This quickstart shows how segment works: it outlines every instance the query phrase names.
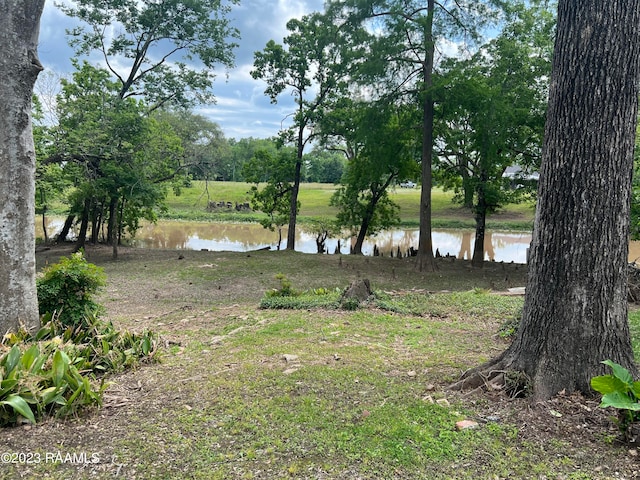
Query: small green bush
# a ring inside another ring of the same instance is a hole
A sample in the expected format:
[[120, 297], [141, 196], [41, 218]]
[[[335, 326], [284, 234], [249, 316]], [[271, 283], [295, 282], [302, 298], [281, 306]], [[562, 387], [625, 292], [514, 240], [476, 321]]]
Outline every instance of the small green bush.
[[81, 324], [86, 312], [91, 311], [97, 314], [101, 313], [102, 307], [95, 303], [93, 298], [98, 289], [105, 285], [105, 276], [103, 269], [87, 262], [82, 253], [78, 252], [66, 257], [61, 258], [60, 262], [45, 268], [41, 277], [37, 279], [37, 287], [39, 310], [41, 315], [48, 313], [56, 313], [57, 317], [64, 325], [75, 326]]
[[292, 288], [292, 284], [290, 280], [282, 273], [278, 273], [275, 277], [280, 283], [280, 289], [273, 289], [264, 293], [266, 297], [294, 297], [300, 295], [300, 292]]

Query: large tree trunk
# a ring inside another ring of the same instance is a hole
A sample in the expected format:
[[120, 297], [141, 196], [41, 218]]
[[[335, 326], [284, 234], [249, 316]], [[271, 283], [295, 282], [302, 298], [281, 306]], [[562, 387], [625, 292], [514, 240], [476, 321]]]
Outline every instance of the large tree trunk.
[[[353, 248], [353, 254], [358, 255], [362, 255], [362, 247], [368, 231], [372, 216], [372, 212], [368, 211], [371, 209], [368, 209], [367, 212], [362, 219], [361, 225]], [[373, 206], [369, 208], [374, 208]]]
[[522, 322], [513, 344], [501, 357], [466, 375], [456, 386], [472, 386], [487, 378], [498, 377], [498, 371], [524, 371], [536, 399], [548, 398], [563, 390], [590, 393], [590, 378], [605, 371], [600, 361], [610, 359], [637, 373], [633, 358], [627, 316], [627, 260], [630, 198], [637, 105], [640, 52], [640, 3], [635, 0], [560, 0], [558, 10], [558, 23], [536, 217], [531, 252], [530, 268]]
[[77, 252], [85, 248], [87, 229], [88, 231], [89, 217], [91, 204], [91, 200], [87, 197], [84, 202], [84, 207], [81, 219], [80, 227], [78, 237], [75, 244], [74, 248], [74, 252]]
[[433, 135], [434, 113], [434, 102], [431, 90], [432, 84], [432, 77], [435, 49], [433, 33], [434, 0], [427, 0], [427, 6], [428, 10], [427, 21], [425, 28], [425, 45], [426, 57], [423, 67], [424, 92], [423, 109], [421, 175], [420, 224], [416, 268], [420, 271], [434, 271], [436, 267], [433, 250], [431, 217], [432, 207], [431, 199], [432, 177]]
[[[474, 208], [475, 210], [475, 223], [476, 221], [474, 248], [471, 264], [476, 268], [481, 268], [484, 266], [485, 248], [486, 221], [487, 213], [489, 209], [485, 192], [486, 185], [488, 181], [488, 175], [484, 167], [480, 174], [480, 181], [475, 190], [477, 197], [477, 203]], [[481, 160], [481, 164], [484, 164], [484, 160]]]
[[301, 176], [301, 172], [302, 162], [300, 157], [296, 163], [294, 183], [292, 189], [290, 212], [289, 223], [287, 235], [287, 243], [286, 250], [295, 250], [296, 228], [297, 218], [298, 198]]
[[39, 319], [35, 278], [35, 151], [32, 134], [31, 113], [31, 100], [34, 84], [39, 73], [43, 69], [38, 59], [37, 50], [40, 17], [44, 6], [44, 0], [0, 0], [0, 190], [2, 198], [0, 202], [0, 335], [15, 330], [22, 325], [30, 329], [39, 327]]

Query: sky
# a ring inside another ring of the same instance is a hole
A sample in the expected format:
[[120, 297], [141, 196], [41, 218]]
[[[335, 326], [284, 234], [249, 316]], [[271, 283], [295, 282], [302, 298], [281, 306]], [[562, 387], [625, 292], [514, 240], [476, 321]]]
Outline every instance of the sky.
[[[285, 93], [274, 106], [264, 94], [265, 83], [249, 76], [253, 65], [254, 52], [262, 50], [271, 38], [279, 44], [287, 34], [286, 23], [292, 18], [299, 18], [308, 13], [322, 10], [324, 0], [240, 0], [240, 5], [234, 5], [229, 18], [240, 33], [239, 47], [235, 51], [236, 67], [225, 72], [223, 68], [218, 69], [213, 92], [217, 99], [216, 104], [199, 107], [196, 112], [219, 124], [227, 138], [263, 138], [276, 136], [287, 116], [296, 109], [292, 98]], [[41, 20], [39, 44], [39, 58], [46, 70], [57, 75], [69, 76], [73, 70], [71, 63], [74, 52], [67, 44], [66, 29], [74, 25], [73, 21], [56, 8], [52, 0], [47, 0]]]

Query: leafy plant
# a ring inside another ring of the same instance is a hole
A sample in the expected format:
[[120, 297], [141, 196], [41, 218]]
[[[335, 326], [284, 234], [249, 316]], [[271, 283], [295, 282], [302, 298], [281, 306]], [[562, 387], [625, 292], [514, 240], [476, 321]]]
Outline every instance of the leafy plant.
[[102, 268], [87, 262], [80, 251], [69, 256], [61, 258], [60, 262], [44, 269], [42, 277], [37, 279], [37, 286], [39, 309], [41, 314], [57, 312], [57, 317], [65, 325], [75, 326], [80, 325], [88, 309], [99, 314], [103, 308], [95, 303], [93, 298], [98, 289], [105, 285], [105, 275]]
[[292, 288], [292, 284], [290, 280], [282, 273], [275, 274], [276, 279], [280, 281], [280, 289], [275, 289], [265, 292], [265, 297], [285, 297], [296, 296], [300, 295], [300, 292]]
[[99, 386], [95, 386], [82, 373], [86, 362], [81, 358], [68, 355], [58, 338], [32, 345], [22, 350], [17, 344], [10, 348], [0, 359], [0, 426], [18, 423], [19, 415], [32, 423], [36, 423], [36, 418], [55, 410], [62, 415], [74, 413], [80, 406], [101, 405], [102, 395], [107, 386], [102, 381]]
[[612, 407], [619, 410], [619, 415], [620, 429], [625, 433], [629, 425], [635, 421], [640, 419], [640, 381], [634, 381], [629, 371], [620, 365], [610, 360], [606, 360], [601, 362], [612, 369], [612, 374], [598, 376], [591, 379], [591, 387], [602, 395], [600, 407]]
[[33, 423], [47, 414], [69, 415], [86, 406], [101, 405], [103, 393], [107, 386], [102, 378], [99, 382], [96, 378], [106, 373], [122, 371], [143, 359], [153, 359], [157, 350], [157, 335], [147, 331], [140, 334], [116, 330], [112, 323], [99, 320], [96, 315], [87, 311], [78, 325], [68, 325], [62, 322], [58, 315], [45, 314], [45, 325], [34, 334], [24, 329], [6, 334], [0, 344], [0, 426], [15, 424], [22, 417]]

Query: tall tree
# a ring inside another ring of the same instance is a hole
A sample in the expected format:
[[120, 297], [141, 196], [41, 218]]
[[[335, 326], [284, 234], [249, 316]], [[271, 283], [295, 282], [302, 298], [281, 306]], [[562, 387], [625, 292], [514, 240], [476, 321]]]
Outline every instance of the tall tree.
[[341, 47], [346, 44], [357, 45], [348, 40], [353, 37], [354, 30], [343, 29], [330, 18], [317, 13], [303, 17], [301, 20], [293, 19], [287, 23], [287, 28], [291, 33], [283, 40], [286, 47], [270, 40], [263, 51], [255, 53], [254, 69], [251, 73], [254, 78], [263, 80], [268, 84], [265, 92], [274, 104], [283, 92], [288, 91], [293, 95], [296, 105], [296, 111], [292, 113], [293, 121], [292, 126], [280, 133], [285, 140], [296, 145], [297, 157], [291, 200], [286, 250], [295, 250], [295, 236], [298, 207], [298, 193], [302, 176], [303, 156], [305, 147], [314, 137], [312, 127], [323, 105], [332, 94], [345, 86], [346, 70], [351, 55]]
[[528, 170], [539, 169], [547, 95], [547, 82], [550, 72], [555, 16], [543, 6], [516, 5], [515, 17], [505, 26], [500, 34], [469, 59], [444, 61], [438, 80], [438, 96], [443, 100], [439, 106], [437, 135], [438, 153], [434, 161], [438, 178], [446, 186], [453, 186], [458, 192], [457, 198], [472, 210], [476, 221], [476, 231], [472, 266], [483, 267], [485, 253], [484, 242], [487, 215], [494, 212], [506, 203], [517, 202], [529, 197], [536, 185], [532, 182], [523, 182], [514, 189], [509, 179], [503, 176], [506, 169], [514, 164]]
[[480, 384], [486, 380], [499, 382], [503, 372], [522, 372], [506, 378], [522, 378], [537, 399], [546, 399], [561, 391], [590, 393], [590, 378], [603, 372], [602, 360], [611, 359], [636, 373], [627, 317], [627, 266], [630, 198], [640, 70], [640, 3], [634, 0], [560, 0], [540, 179], [539, 196], [531, 250], [529, 277], [522, 320], [514, 343], [500, 356], [466, 375], [457, 386]]
[[63, 87], [57, 102], [59, 124], [53, 129], [56, 140], [52, 154], [46, 161], [59, 163], [77, 187], [72, 193], [70, 213], [82, 219], [77, 248], [81, 248], [91, 223], [92, 241], [96, 242], [103, 225], [107, 225], [107, 240], [114, 248], [114, 256], [117, 256], [117, 247], [124, 227], [134, 234], [140, 219], [154, 220], [153, 208], [159, 206], [165, 195], [165, 182], [174, 178], [182, 168], [183, 152], [181, 142], [169, 124], [154, 116], [150, 117], [144, 114], [145, 104], [132, 98], [121, 99], [118, 94], [118, 84], [111, 79], [108, 71], [96, 68], [84, 62], [73, 75], [72, 81], [62, 80]]
[[371, 95], [390, 96], [398, 100], [420, 105], [422, 113], [421, 119], [417, 126], [422, 140], [421, 166], [420, 235], [416, 268], [420, 270], [435, 270], [431, 225], [431, 204], [434, 108], [436, 101], [433, 90], [433, 75], [437, 55], [442, 53], [439, 49], [444, 40], [466, 42], [475, 41], [482, 24], [495, 18], [496, 13], [491, 7], [493, 0], [442, 0], [333, 0], [327, 7], [329, 11], [341, 11], [346, 24], [364, 24], [374, 34], [366, 52], [366, 60], [356, 79], [360, 82], [371, 86]]
[[[243, 176], [247, 182], [253, 183], [251, 190], [251, 204], [253, 209], [261, 211], [268, 216], [260, 222], [262, 226], [272, 231], [278, 230], [277, 248], [279, 251], [282, 239], [282, 228], [286, 223], [290, 212], [291, 198], [294, 189], [293, 180], [296, 171], [297, 157], [293, 148], [283, 147], [276, 150], [266, 148], [257, 150], [252, 159], [243, 166]], [[261, 183], [265, 183], [262, 189], [258, 188]]]
[[[58, 6], [62, 11], [81, 22], [80, 26], [68, 32], [71, 45], [81, 57], [97, 52], [117, 87], [118, 102], [111, 102], [111, 108], [133, 105], [132, 101], [142, 99], [147, 113], [163, 108], [186, 107], [213, 101], [211, 86], [215, 77], [213, 70], [218, 63], [230, 68], [233, 63], [233, 40], [239, 33], [230, 26], [226, 17], [231, 8], [218, 0], [186, 1], [180, 0], [166, 0], [159, 2], [124, 2], [120, 0], [75, 0]], [[109, 204], [110, 240], [117, 257], [117, 244], [112, 233], [121, 231], [122, 215], [118, 216], [116, 197], [112, 195]], [[83, 222], [79, 239], [83, 239], [86, 230], [87, 210], [93, 208], [91, 196], [82, 199]], [[122, 142], [114, 146], [123, 152], [110, 151], [103, 154], [121, 158], [131, 153], [131, 142]], [[86, 192], [88, 196], [95, 191], [95, 185]], [[95, 160], [99, 162], [101, 153]], [[93, 235], [98, 234], [93, 227]]]
[[2, 196], [0, 203], [0, 333], [11, 331], [23, 325], [28, 328], [37, 328], [39, 321], [35, 276], [35, 151], [32, 132], [31, 114], [33, 89], [37, 76], [43, 68], [38, 59], [37, 50], [40, 18], [44, 7], [44, 0], [0, 0], [0, 113], [0, 189]]
[[155, 111], [153, 117], [162, 123], [170, 125], [172, 130], [181, 138], [184, 152], [183, 168], [196, 180], [214, 180], [222, 177], [224, 160], [230, 156], [228, 143], [219, 125], [204, 117], [183, 109], [175, 110], [168, 110], [164, 109]]
[[[416, 159], [416, 136], [412, 126], [415, 109], [385, 105], [381, 102], [349, 102], [343, 98], [338, 102], [340, 106], [324, 116], [321, 126], [327, 136], [324, 140], [329, 145], [341, 137], [341, 145], [347, 159], [347, 165], [341, 181], [341, 185], [332, 197], [331, 203], [338, 207], [337, 221], [340, 226], [351, 229], [356, 236], [353, 253], [362, 255], [362, 247], [366, 237], [392, 225], [398, 221], [398, 207], [388, 196], [389, 187], [399, 180], [414, 175], [417, 166]], [[331, 147], [337, 150], [338, 144]]]

